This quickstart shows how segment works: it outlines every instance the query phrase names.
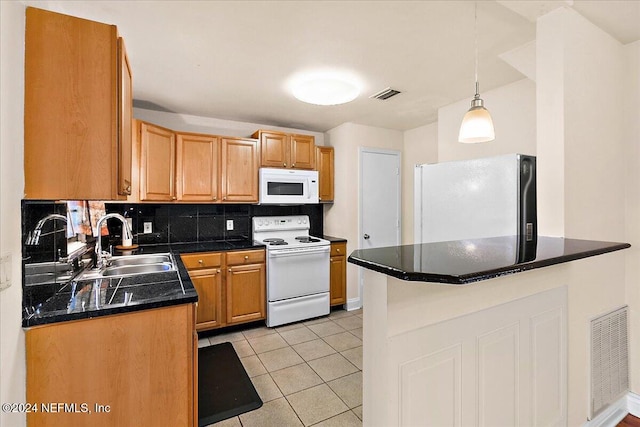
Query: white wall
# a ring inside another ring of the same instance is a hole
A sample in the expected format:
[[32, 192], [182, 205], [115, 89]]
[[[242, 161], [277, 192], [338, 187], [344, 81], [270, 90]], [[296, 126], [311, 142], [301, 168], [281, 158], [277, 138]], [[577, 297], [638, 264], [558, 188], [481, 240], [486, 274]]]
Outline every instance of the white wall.
[[324, 145], [324, 133], [314, 132], [298, 129], [277, 127], [261, 124], [228, 120], [175, 113], [158, 111], [139, 108], [134, 108], [134, 118], [142, 120], [168, 128], [172, 130], [226, 136], [245, 137], [249, 137], [256, 131], [260, 129], [278, 130], [293, 133], [300, 133], [314, 136], [316, 145]]
[[[25, 6], [15, 1], [0, 1], [0, 121], [1, 125], [0, 134], [0, 255], [11, 254], [11, 286], [0, 293], [0, 403], [20, 403], [26, 401], [25, 366], [25, 346], [24, 333], [21, 327], [22, 292], [21, 265], [21, 201], [24, 190], [23, 155], [24, 42], [25, 14]], [[22, 426], [27, 423], [23, 414], [12, 414], [1, 411], [0, 416], [0, 426]]]
[[627, 302], [630, 308], [630, 332], [631, 389], [636, 393], [640, 394], [640, 118], [640, 40], [625, 46], [626, 66], [626, 77], [625, 81], [628, 86], [625, 90], [624, 102], [624, 142], [627, 148], [626, 174], [625, 179], [628, 184], [626, 188], [626, 223], [625, 240], [631, 244], [632, 248], [627, 250], [626, 271], [626, 286]]
[[494, 156], [513, 153], [536, 155], [536, 84], [527, 78], [486, 92], [482, 92], [481, 96], [485, 102], [485, 106], [491, 114], [493, 120], [496, 136], [495, 140], [487, 143], [469, 144], [458, 143], [458, 135], [462, 118], [470, 106], [470, 101], [473, 94], [469, 94], [468, 98], [438, 109], [438, 162], [469, 159]]
[[[402, 151], [403, 141], [403, 133], [399, 131], [349, 123], [345, 123], [327, 132], [327, 145], [335, 147], [335, 194], [334, 203], [325, 205], [324, 230], [325, 234], [341, 237], [348, 239], [347, 248], [348, 253], [358, 248], [359, 242], [359, 214], [358, 210], [359, 190], [359, 147], [367, 147], [398, 150]], [[347, 290], [348, 308], [359, 307], [361, 303], [358, 279], [358, 267], [348, 262], [347, 269]]]
[[404, 134], [402, 160], [402, 166], [403, 170], [402, 177], [402, 244], [412, 244], [414, 241], [414, 229], [413, 225], [414, 219], [414, 175], [415, 165], [430, 163], [436, 163], [438, 159], [438, 122], [405, 131]]
[[[624, 80], [625, 57], [620, 43], [569, 8], [556, 10], [538, 19], [537, 34], [537, 94], [540, 101], [537, 108], [538, 138], [538, 200], [541, 234], [553, 234], [563, 232], [566, 237], [621, 241], [625, 240], [625, 162], [626, 148], [622, 131], [624, 113], [622, 95], [627, 89]], [[600, 256], [596, 262], [571, 262], [568, 289], [569, 312], [568, 331], [568, 425], [582, 425], [589, 414], [589, 345], [590, 319], [625, 304], [625, 262], [626, 256]]]

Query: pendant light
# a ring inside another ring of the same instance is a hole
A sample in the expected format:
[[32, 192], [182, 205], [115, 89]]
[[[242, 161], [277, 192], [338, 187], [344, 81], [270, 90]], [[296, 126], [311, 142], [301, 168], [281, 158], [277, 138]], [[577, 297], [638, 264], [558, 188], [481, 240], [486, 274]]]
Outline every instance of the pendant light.
[[491, 141], [495, 139], [495, 134], [492, 119], [488, 110], [484, 107], [484, 103], [479, 94], [478, 71], [478, 45], [477, 22], [477, 2], [474, 3], [474, 26], [475, 48], [475, 95], [471, 102], [471, 107], [464, 116], [459, 133], [459, 142], [464, 143], [478, 143]]

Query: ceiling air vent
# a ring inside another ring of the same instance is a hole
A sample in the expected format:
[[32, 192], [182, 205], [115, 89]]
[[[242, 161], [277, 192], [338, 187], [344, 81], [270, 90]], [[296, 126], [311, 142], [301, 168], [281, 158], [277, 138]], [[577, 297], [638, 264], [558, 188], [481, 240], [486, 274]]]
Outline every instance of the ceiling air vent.
[[386, 100], [402, 92], [389, 88], [384, 89], [381, 91], [370, 96], [373, 99]]

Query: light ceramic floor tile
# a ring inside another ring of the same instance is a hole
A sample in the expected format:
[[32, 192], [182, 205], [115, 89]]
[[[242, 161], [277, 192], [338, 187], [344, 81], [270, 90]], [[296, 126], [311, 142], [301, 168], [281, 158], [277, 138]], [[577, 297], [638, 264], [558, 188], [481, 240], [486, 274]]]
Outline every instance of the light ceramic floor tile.
[[206, 427], [242, 427], [238, 416], [231, 418], [212, 424]]
[[250, 356], [246, 357], [240, 359], [244, 367], [247, 374], [250, 378], [261, 375], [267, 373], [265, 368], [258, 357], [255, 355]]
[[363, 319], [363, 314], [356, 314], [355, 316], [360, 318]]
[[341, 352], [342, 355], [359, 369], [361, 370], [363, 365], [362, 346], [358, 347]]
[[304, 325], [307, 326], [313, 325], [326, 322], [329, 321], [329, 317], [327, 316], [323, 317], [322, 317], [310, 320], [303, 322]]
[[315, 340], [295, 345], [292, 347], [305, 361], [309, 361], [335, 353], [334, 349], [321, 339], [317, 339]]
[[279, 333], [280, 333], [299, 328], [304, 327], [304, 323], [300, 322], [296, 322], [298, 323], [294, 323], [279, 327], [275, 328], [275, 330]]
[[347, 317], [355, 315], [353, 313], [346, 310], [335, 310], [330, 313], [329, 317], [331, 320], [335, 320], [335, 319]]
[[362, 398], [363, 394], [362, 387], [362, 371], [357, 371], [352, 374], [330, 381], [327, 384], [342, 400], [350, 409], [362, 405]]
[[225, 342], [233, 342], [238, 341], [246, 339], [245, 338], [242, 332], [233, 332], [229, 333], [226, 333], [209, 337], [209, 340], [211, 343], [213, 345]]
[[239, 416], [243, 427], [257, 427], [278, 426], [294, 427], [303, 425], [298, 417], [285, 398], [280, 398], [265, 403], [259, 409], [242, 414]]
[[198, 340], [198, 348], [201, 348], [206, 347], [210, 345], [210, 342], [208, 338], [202, 338]]
[[294, 410], [306, 427], [332, 417], [345, 411], [348, 409], [336, 394], [325, 384], [323, 384], [289, 395], [287, 399]]
[[356, 310], [351, 310], [350, 312], [354, 314], [355, 315], [363, 315], [363, 309], [361, 308]]
[[342, 327], [347, 330], [351, 330], [361, 328], [363, 327], [363, 322], [361, 318], [357, 316], [351, 316], [348, 317], [336, 319], [333, 321]]
[[362, 405], [361, 405], [357, 407], [352, 409], [353, 413], [361, 420], [362, 420]]
[[359, 328], [348, 331], [357, 337], [361, 339], [363, 339], [363, 328]]
[[358, 338], [352, 334], [348, 332], [340, 333], [324, 337], [323, 340], [333, 348], [339, 352], [360, 346], [362, 346], [362, 340]]
[[285, 347], [287, 347], [287, 343], [279, 334], [275, 333], [252, 338], [249, 338], [248, 341], [254, 351], [258, 354]]
[[269, 374], [265, 374], [263, 375], [257, 376], [252, 379], [252, 382], [258, 393], [263, 402], [267, 402], [284, 396], [280, 390]]
[[277, 332], [273, 329], [268, 328], [265, 326], [261, 327], [259, 327], [250, 329], [243, 331], [242, 332], [243, 335], [247, 340], [258, 337], [271, 334], [275, 334]]
[[362, 427], [362, 421], [351, 411], [347, 411], [314, 425], [313, 427]]
[[329, 320], [328, 322], [325, 322], [308, 326], [317, 336], [324, 337], [330, 335], [337, 334], [346, 330], [333, 321]]
[[358, 368], [351, 363], [340, 354], [333, 354], [322, 358], [313, 360], [308, 362], [309, 364], [324, 381], [327, 382], [332, 380], [352, 373], [358, 371]]
[[320, 384], [324, 381], [305, 363], [303, 363], [283, 369], [277, 371], [271, 372], [271, 376], [279, 388], [285, 396]]
[[290, 347], [283, 348], [260, 354], [258, 356], [266, 369], [270, 372], [276, 371], [291, 366], [299, 364], [304, 362], [302, 358]]
[[252, 348], [249, 344], [247, 340], [243, 340], [239, 341], [235, 341], [231, 343], [233, 346], [235, 351], [239, 358], [250, 356], [255, 354], [254, 350]]
[[313, 340], [319, 337], [310, 330], [310, 329], [303, 325], [301, 328], [280, 332], [280, 334], [289, 345], [293, 345]]

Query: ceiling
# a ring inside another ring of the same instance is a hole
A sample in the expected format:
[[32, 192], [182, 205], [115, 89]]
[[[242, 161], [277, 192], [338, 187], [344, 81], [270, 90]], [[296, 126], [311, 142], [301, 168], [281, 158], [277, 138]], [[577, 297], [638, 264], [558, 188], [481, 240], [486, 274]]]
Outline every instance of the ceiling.
[[[115, 25], [125, 39], [133, 73], [135, 106], [179, 113], [302, 129], [323, 132], [347, 121], [405, 131], [437, 120], [437, 108], [474, 95], [474, 1], [99, 1], [65, 1], [22, 1], [29, 5]], [[640, 39], [640, 0], [620, 1], [478, 1], [479, 78], [481, 93], [525, 77], [497, 56], [535, 39], [535, 18], [554, 8], [568, 5], [624, 43]], [[340, 106], [316, 106], [302, 103], [294, 98], [287, 86], [289, 80], [299, 72], [327, 69], [348, 72], [360, 78], [364, 90], [356, 100]], [[388, 87], [401, 91], [400, 95], [385, 101], [368, 98], [373, 94]]]

